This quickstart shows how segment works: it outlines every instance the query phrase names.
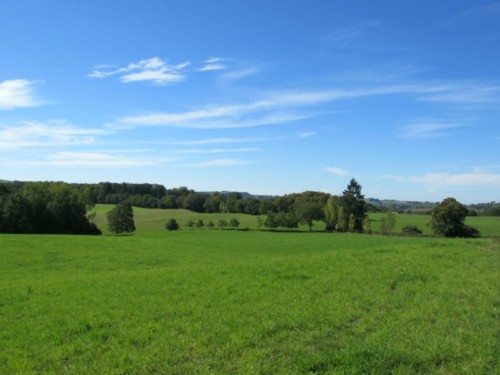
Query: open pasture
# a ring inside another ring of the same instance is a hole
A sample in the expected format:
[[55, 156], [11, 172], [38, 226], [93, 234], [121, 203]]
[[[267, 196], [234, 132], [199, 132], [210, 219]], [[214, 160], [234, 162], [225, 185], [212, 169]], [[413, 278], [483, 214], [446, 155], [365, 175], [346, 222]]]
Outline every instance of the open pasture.
[[47, 373], [168, 374], [217, 374], [444, 373], [490, 374], [499, 372], [499, 241], [491, 239], [470, 240], [317, 233], [286, 233], [194, 230], [174, 232], [146, 230], [147, 226], [140, 221], [138, 234], [131, 236], [82, 236], [0, 235], [0, 373], [11, 374]]
[[[165, 223], [171, 218], [175, 218], [182, 229], [186, 229], [186, 224], [189, 220], [196, 221], [200, 219], [204, 221], [205, 225], [211, 220], [216, 225], [221, 218], [227, 221], [233, 218], [237, 218], [240, 223], [240, 229], [257, 229], [257, 216], [233, 213], [197, 213], [182, 209], [147, 209], [134, 207], [135, 219], [138, 233], [150, 233], [163, 231]], [[424, 235], [431, 235], [432, 231], [427, 225], [431, 219], [430, 215], [406, 214], [401, 214], [397, 216], [396, 225], [392, 232], [395, 233], [401, 233], [403, 227], [407, 225], [415, 225], [422, 231]], [[500, 237], [500, 217], [491, 217], [480, 216], [476, 217], [467, 217], [466, 224], [476, 227], [480, 231], [482, 236], [493, 236]], [[112, 209], [114, 205], [97, 205], [95, 210], [96, 214], [95, 222], [104, 233], [107, 233], [106, 213]], [[371, 221], [371, 230], [376, 233], [379, 229], [379, 222], [380, 218], [384, 217], [385, 213], [370, 213], [369, 218]], [[325, 226], [324, 222], [316, 222], [313, 227], [313, 231], [323, 231]], [[307, 231], [309, 227], [302, 225], [299, 229], [303, 231]], [[262, 220], [265, 220], [265, 216], [261, 216]]]

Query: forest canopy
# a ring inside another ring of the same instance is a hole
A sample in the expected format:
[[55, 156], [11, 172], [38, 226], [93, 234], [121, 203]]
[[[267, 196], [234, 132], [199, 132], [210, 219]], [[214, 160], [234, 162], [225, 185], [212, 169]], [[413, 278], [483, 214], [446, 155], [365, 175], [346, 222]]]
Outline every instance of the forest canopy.
[[78, 234], [101, 234], [100, 230], [89, 219], [87, 213], [92, 206], [90, 192], [86, 189], [81, 189], [62, 182], [31, 182], [20, 185], [0, 184], [0, 233]]

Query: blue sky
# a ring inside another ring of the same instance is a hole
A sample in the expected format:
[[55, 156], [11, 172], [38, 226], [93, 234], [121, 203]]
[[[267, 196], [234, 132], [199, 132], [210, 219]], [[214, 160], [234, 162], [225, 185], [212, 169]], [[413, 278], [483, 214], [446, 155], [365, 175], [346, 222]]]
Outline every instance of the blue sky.
[[353, 176], [359, 181], [366, 197], [439, 201], [451, 195], [465, 203], [500, 201], [500, 1], [280, 1], [191, 1], [5, 0], [0, 7], [0, 180], [61, 180], [69, 182], [147, 182], [164, 184], [167, 188], [185, 186], [199, 191], [234, 190], [262, 194], [282, 194], [312, 190], [340, 194]]

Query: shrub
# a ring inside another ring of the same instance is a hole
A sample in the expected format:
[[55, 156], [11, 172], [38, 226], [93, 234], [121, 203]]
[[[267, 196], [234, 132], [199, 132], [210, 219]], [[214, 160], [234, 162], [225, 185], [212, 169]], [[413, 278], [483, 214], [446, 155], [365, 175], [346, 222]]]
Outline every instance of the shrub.
[[179, 225], [177, 221], [173, 218], [172, 218], [165, 224], [165, 228], [170, 231], [177, 230], [179, 229]]
[[236, 218], [232, 218], [229, 223], [229, 226], [235, 229], [239, 227], [240, 223]]
[[402, 233], [406, 235], [421, 235], [422, 233], [422, 232], [417, 226], [413, 225], [408, 225], [402, 228]]

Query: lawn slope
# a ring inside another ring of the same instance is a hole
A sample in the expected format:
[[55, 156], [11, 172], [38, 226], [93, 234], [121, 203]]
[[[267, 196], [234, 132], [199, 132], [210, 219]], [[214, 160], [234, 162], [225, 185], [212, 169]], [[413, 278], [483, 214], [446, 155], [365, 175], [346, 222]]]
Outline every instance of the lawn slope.
[[197, 230], [173, 232], [144, 230], [133, 236], [42, 236], [0, 235], [0, 374], [59, 373], [147, 374], [154, 373], [185, 374], [424, 373], [453, 373], [490, 374], [499, 372], [498, 320], [499, 294], [499, 242], [491, 239], [474, 240], [396, 237], [321, 233], [285, 233]]

